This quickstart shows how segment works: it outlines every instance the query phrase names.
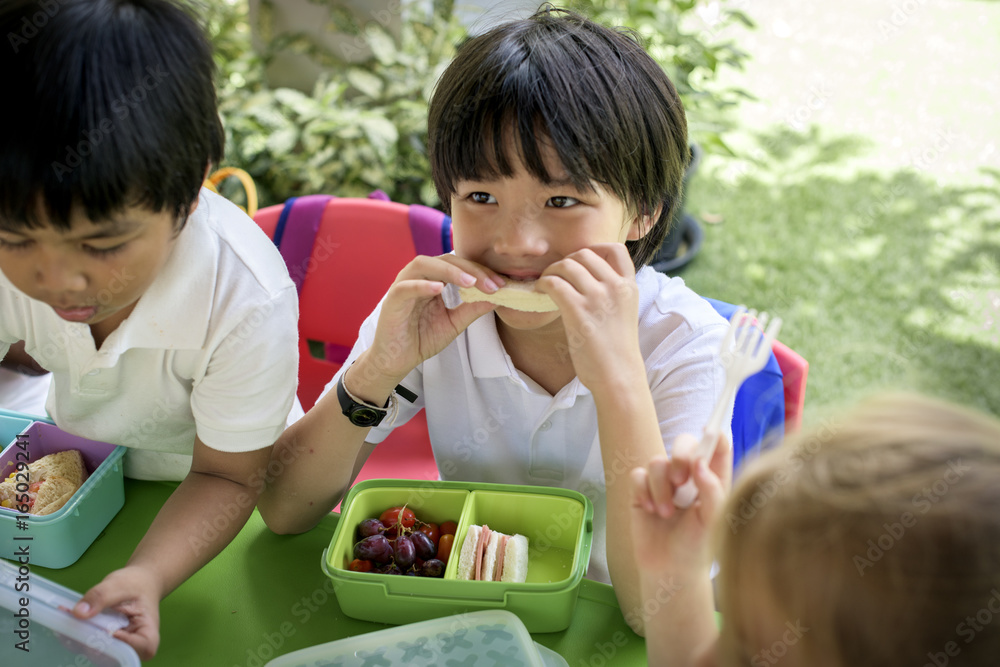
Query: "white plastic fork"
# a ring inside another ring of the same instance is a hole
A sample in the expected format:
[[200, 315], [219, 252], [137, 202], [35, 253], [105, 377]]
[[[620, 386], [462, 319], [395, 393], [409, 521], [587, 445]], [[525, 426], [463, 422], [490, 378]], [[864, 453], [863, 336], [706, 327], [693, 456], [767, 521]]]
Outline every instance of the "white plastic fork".
[[[695, 460], [709, 461], [713, 456], [727, 406], [733, 402], [738, 389], [747, 378], [763, 369], [769, 359], [773, 343], [780, 331], [782, 321], [780, 317], [770, 318], [766, 311], [757, 315], [755, 310], [748, 311], [741, 305], [732, 315], [729, 328], [722, 342], [720, 351], [722, 362], [726, 372], [726, 383], [711, 414], [695, 453]], [[685, 508], [694, 503], [698, 494], [693, 475], [675, 491], [673, 502], [676, 507]]]

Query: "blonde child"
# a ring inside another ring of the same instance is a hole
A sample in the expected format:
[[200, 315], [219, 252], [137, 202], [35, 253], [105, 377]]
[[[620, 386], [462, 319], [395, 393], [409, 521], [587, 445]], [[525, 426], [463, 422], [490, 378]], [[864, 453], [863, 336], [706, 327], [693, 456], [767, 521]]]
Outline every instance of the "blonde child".
[[[545, 9], [525, 20], [505, 24], [467, 41], [436, 86], [429, 113], [429, 148], [433, 177], [444, 207], [452, 216], [455, 254], [417, 258], [402, 270], [377, 309], [363, 325], [354, 349], [315, 407], [277, 442], [271, 465], [282, 472], [269, 482], [258, 505], [270, 528], [281, 533], [307, 531], [338, 503], [371, 450], [397, 425], [425, 408], [435, 457], [443, 479], [557, 486], [584, 491], [595, 504], [595, 536], [588, 577], [612, 582], [624, 608], [633, 608], [640, 598], [627, 529], [630, 506], [628, 470], [664, 452], [678, 434], [702, 428], [725, 382], [718, 352], [727, 323], [679, 279], [671, 279], [647, 267], [670, 223], [688, 156], [685, 117], [675, 89], [662, 70], [630, 35], [555, 9]], [[511, 279], [530, 280], [558, 306], [558, 312], [525, 312], [483, 303], [458, 303], [451, 291], [458, 285], [492, 293]], [[398, 385], [418, 396], [412, 403], [395, 396]], [[389, 415], [373, 428], [370, 417]]]
[[[646, 638], [650, 665], [771, 665], [841, 667], [994, 665], [1000, 649], [1000, 421], [941, 401], [910, 395], [890, 395], [871, 400], [843, 418], [794, 437], [748, 466], [725, 501], [726, 470], [723, 451], [711, 465], [691, 465], [687, 438], [674, 449], [682, 451], [673, 462], [657, 461], [634, 471], [633, 541], [644, 583], [672, 580], [682, 591], [677, 598], [658, 605], [645, 600], [646, 623], [658, 628]], [[711, 558], [705, 535], [713, 529], [716, 535], [718, 605], [722, 618], [721, 635], [715, 631], [710, 589], [682, 589], [686, 581], [704, 582]], [[702, 503], [687, 510], [673, 509], [667, 499], [693, 468]], [[692, 559], [691, 544], [702, 546]]]

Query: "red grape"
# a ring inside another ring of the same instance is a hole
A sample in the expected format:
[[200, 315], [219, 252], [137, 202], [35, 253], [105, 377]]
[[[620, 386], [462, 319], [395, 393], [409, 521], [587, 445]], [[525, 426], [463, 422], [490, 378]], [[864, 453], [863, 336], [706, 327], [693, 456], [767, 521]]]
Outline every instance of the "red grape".
[[431, 559], [426, 561], [425, 561], [420, 570], [420, 575], [427, 577], [442, 577], [445, 569], [445, 563], [438, 559]]
[[393, 545], [394, 559], [395, 563], [403, 570], [409, 569], [413, 565], [416, 555], [416, 551], [411, 537], [405, 535], [396, 538]]
[[435, 557], [437, 552], [437, 547], [434, 543], [431, 538], [421, 531], [417, 531], [412, 534], [409, 539], [411, 540], [418, 557], [425, 560], [431, 559]]
[[365, 538], [356, 544], [354, 548], [354, 554], [355, 558], [374, 561], [380, 563], [388, 563], [393, 558], [393, 548], [388, 539], [383, 535], [374, 535]]
[[375, 535], [381, 534], [385, 528], [381, 521], [377, 519], [366, 519], [359, 524], [359, 538], [363, 538]]

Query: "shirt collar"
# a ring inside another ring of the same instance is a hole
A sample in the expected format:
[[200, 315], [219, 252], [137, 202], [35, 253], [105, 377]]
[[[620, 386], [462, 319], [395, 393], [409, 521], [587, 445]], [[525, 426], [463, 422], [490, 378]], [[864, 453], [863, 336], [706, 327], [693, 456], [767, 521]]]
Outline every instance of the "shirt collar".
[[495, 314], [490, 312], [474, 321], [467, 329], [470, 365], [474, 377], [481, 378], [487, 378], [517, 376], [517, 371], [499, 338], [495, 322]]
[[[487, 378], [510, 377], [526, 386], [528, 382], [516, 368], [501, 342], [497, 331], [494, 313], [489, 313], [473, 322], [467, 329], [467, 341], [471, 371], [475, 378]], [[590, 395], [590, 390], [580, 382], [578, 377], [574, 377], [569, 384], [562, 388], [553, 398], [554, 407], [568, 407], [573, 405], [577, 396]], [[545, 391], [538, 387], [537, 391]]]

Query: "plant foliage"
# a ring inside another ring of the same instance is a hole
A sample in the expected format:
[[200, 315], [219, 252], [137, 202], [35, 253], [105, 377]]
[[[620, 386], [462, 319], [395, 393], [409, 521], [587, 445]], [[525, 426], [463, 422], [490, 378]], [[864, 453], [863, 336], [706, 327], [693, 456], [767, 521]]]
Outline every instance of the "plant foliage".
[[[274, 34], [272, 0], [262, 0], [255, 30], [264, 46], [253, 47], [245, 0], [186, 0], [202, 19], [216, 48], [220, 110], [226, 132], [226, 163], [247, 170], [257, 183], [262, 206], [280, 202], [291, 196], [322, 192], [361, 197], [381, 188], [394, 200], [435, 206], [439, 203], [430, 179], [426, 147], [427, 108], [432, 88], [467, 32], [457, 17], [453, 0], [405, 1], [396, 6], [399, 20], [390, 26], [373, 12], [353, 11], [336, 0], [311, 0], [329, 10], [330, 24], [349, 37], [334, 53], [302, 33]], [[723, 65], [740, 67], [746, 56], [730, 43], [716, 43], [713, 34], [735, 20], [751, 25], [743, 13], [718, 11], [716, 2], [699, 3], [720, 12], [708, 32], [703, 19], [690, 29], [684, 27], [700, 4], [693, 0], [573, 0], [567, 6], [603, 22], [635, 28], [649, 50], [673, 78], [688, 111], [692, 138], [710, 147], [726, 148], [720, 136], [726, 127], [724, 112], [742, 92], [734, 89], [710, 92], [705, 88]], [[277, 53], [302, 54], [321, 66], [323, 73], [310, 92], [268, 85], [264, 74]]]

